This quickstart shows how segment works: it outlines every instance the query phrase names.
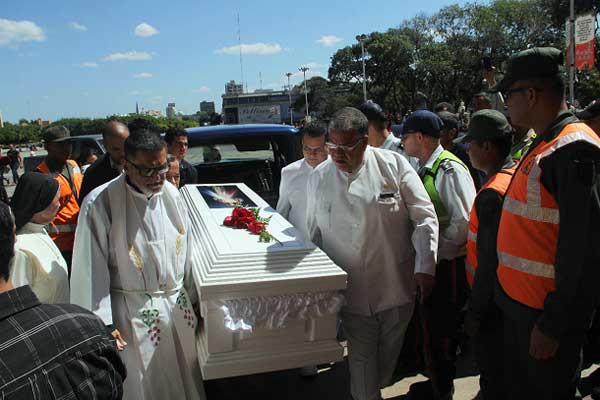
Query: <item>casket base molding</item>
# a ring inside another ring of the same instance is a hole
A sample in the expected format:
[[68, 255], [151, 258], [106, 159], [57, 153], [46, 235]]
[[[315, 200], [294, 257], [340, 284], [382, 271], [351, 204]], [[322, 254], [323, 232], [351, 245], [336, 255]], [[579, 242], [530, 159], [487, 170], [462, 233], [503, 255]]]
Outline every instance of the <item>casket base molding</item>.
[[203, 379], [208, 380], [247, 375], [302, 367], [309, 365], [317, 365], [343, 360], [343, 348], [336, 339], [323, 341], [276, 345], [268, 345], [247, 350], [212, 354], [208, 354], [200, 337], [197, 341], [197, 347]]

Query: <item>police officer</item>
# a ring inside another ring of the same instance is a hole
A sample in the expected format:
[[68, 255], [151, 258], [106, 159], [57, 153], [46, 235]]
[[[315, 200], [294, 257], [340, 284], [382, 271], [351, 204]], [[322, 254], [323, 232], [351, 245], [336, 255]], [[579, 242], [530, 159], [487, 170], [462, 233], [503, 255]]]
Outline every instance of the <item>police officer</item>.
[[502, 201], [515, 169], [515, 164], [510, 154], [512, 129], [504, 115], [496, 110], [484, 109], [473, 114], [468, 133], [460, 140], [466, 145], [468, 154], [474, 167], [485, 173], [486, 179], [476, 198], [470, 214], [467, 247], [466, 273], [471, 292], [467, 305], [467, 313], [465, 319], [465, 330], [474, 340], [475, 358], [480, 371], [480, 385], [482, 397], [487, 400], [503, 400], [505, 396], [505, 388], [503, 378], [503, 336], [501, 313], [493, 301], [493, 295], [496, 271], [498, 261], [496, 249], [497, 232], [502, 208]]
[[[437, 389], [443, 398], [451, 398], [453, 391], [453, 380], [455, 375], [456, 341], [455, 335], [459, 312], [463, 308], [467, 294], [467, 286], [464, 267], [468, 227], [469, 213], [475, 197], [475, 187], [467, 166], [455, 155], [442, 148], [440, 138], [443, 122], [436, 114], [426, 110], [420, 110], [411, 114], [404, 123], [402, 140], [407, 154], [419, 158], [419, 174], [434, 205], [439, 222], [439, 234], [438, 263], [436, 267], [435, 287], [431, 298], [432, 318], [430, 331], [432, 335], [431, 340], [434, 353], [434, 366], [437, 378]], [[430, 397], [426, 392], [431, 392], [430, 384], [411, 387], [411, 393], [423, 392], [425, 398]], [[410, 398], [423, 398], [415, 394]]]
[[533, 129], [538, 135], [529, 150], [521, 160], [505, 196], [498, 232], [497, 247], [499, 261], [495, 300], [503, 312], [505, 332], [506, 377], [509, 399], [569, 399], [574, 397], [582, 342], [589, 326], [591, 315], [599, 296], [600, 266], [600, 206], [598, 202], [600, 161], [600, 139], [588, 126], [582, 123], [568, 110], [565, 100], [565, 83], [562, 52], [554, 48], [533, 48], [514, 54], [509, 61], [505, 77], [491, 90], [504, 92], [511, 120], [517, 125]]

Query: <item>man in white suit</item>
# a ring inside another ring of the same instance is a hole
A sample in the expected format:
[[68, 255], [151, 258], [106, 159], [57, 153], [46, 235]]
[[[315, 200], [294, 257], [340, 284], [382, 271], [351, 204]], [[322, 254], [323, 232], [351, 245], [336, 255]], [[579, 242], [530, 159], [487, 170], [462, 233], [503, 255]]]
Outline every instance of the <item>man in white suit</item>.
[[438, 224], [434, 208], [417, 174], [404, 157], [397, 153], [368, 146], [368, 120], [358, 109], [347, 107], [335, 114], [329, 126], [329, 141], [327, 145], [331, 157], [316, 168], [309, 178], [307, 224], [310, 237], [338, 265], [348, 273], [347, 303], [342, 310], [342, 322], [348, 342], [351, 391], [354, 400], [366, 400], [381, 399], [380, 388], [389, 385], [414, 307], [415, 283], [425, 298], [430, 294], [433, 286], [437, 251]]

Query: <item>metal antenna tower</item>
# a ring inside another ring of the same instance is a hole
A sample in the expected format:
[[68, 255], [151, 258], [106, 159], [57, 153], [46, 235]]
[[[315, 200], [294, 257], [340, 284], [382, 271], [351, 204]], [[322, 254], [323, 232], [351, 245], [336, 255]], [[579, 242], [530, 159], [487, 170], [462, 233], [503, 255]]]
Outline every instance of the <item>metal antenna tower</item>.
[[[238, 43], [240, 58], [240, 65], [242, 85], [242, 91], [244, 91], [244, 80], [243, 61], [242, 52], [241, 33], [239, 13], [238, 11], [237, 15], [238, 35]], [[246, 90], [247, 92], [247, 87]]]

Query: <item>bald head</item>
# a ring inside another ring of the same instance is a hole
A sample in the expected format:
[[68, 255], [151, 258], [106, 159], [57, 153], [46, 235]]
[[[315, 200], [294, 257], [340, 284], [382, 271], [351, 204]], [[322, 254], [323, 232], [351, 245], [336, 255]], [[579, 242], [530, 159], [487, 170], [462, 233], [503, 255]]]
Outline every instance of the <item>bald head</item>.
[[112, 161], [116, 164], [121, 165], [124, 158], [124, 143], [129, 135], [129, 130], [126, 125], [118, 121], [113, 120], [108, 122], [106, 125], [103, 133], [104, 145]]
[[103, 133], [103, 138], [106, 140], [108, 137], [125, 135], [125, 139], [129, 134], [129, 129], [125, 124], [115, 120], [110, 120], [105, 126]]

